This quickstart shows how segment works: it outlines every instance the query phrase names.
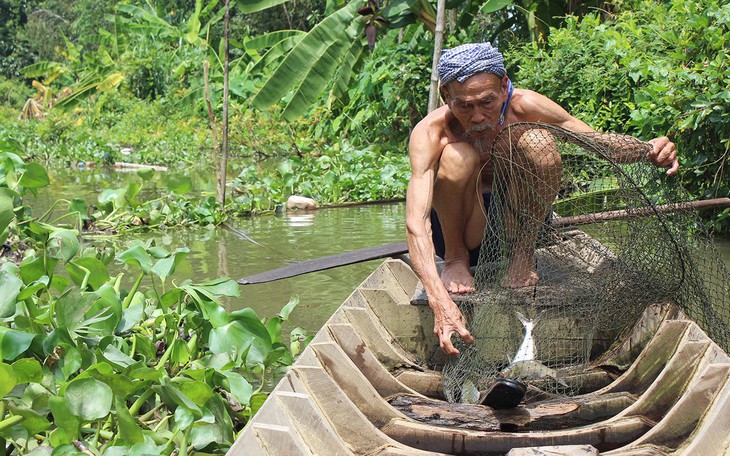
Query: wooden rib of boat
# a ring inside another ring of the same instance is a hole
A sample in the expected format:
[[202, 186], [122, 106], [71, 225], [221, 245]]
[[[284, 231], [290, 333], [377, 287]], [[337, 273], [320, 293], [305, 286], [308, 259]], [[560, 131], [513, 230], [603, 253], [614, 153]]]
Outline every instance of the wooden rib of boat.
[[672, 303], [655, 303], [580, 375], [582, 393], [573, 397], [537, 396], [515, 408], [497, 411], [482, 405], [450, 404], [442, 399], [440, 373], [425, 366], [438, 344], [432, 332], [433, 318], [429, 307], [411, 303], [420, 282], [408, 265], [399, 260], [386, 260], [348, 298], [324, 326], [281, 381], [229, 451], [228, 455], [355, 455], [406, 456], [446, 454], [497, 455], [655, 455], [674, 454], [709, 456], [730, 454], [730, 357]]

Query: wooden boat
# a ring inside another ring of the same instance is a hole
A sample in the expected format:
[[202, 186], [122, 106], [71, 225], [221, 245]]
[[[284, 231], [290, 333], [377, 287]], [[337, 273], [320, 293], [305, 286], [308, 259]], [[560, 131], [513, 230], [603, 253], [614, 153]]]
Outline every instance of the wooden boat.
[[384, 262], [355, 290], [327, 322], [240, 435], [228, 455], [372, 455], [389, 456], [455, 454], [520, 456], [525, 455], [730, 455], [730, 357], [673, 303], [657, 303], [647, 308], [636, 323], [626, 329], [580, 376], [583, 387], [580, 394], [571, 397], [537, 396], [515, 408], [498, 411], [482, 405], [451, 404], [443, 400], [440, 371], [429, 369], [425, 361], [432, 358], [438, 344], [432, 332], [433, 320], [429, 307], [412, 303], [420, 283], [406, 262], [391, 259]]

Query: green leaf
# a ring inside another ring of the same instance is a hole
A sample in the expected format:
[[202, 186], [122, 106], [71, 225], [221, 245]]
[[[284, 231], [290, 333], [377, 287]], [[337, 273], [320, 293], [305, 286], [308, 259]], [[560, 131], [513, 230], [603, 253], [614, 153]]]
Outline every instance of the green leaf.
[[151, 168], [141, 168], [137, 170], [137, 175], [145, 181], [149, 181], [154, 175], [155, 173], [155, 169], [150, 167]]
[[149, 274], [152, 266], [152, 261], [151, 257], [143, 245], [137, 244], [123, 252], [118, 256], [118, 260], [126, 264], [138, 264], [145, 274]]
[[50, 428], [52, 424], [48, 419], [36, 411], [26, 407], [21, 407], [11, 403], [9, 407], [13, 414], [26, 418], [19, 424], [24, 428], [25, 428], [30, 435], [34, 435], [44, 431]]
[[190, 359], [190, 352], [187, 345], [186, 341], [183, 339], [176, 339], [173, 343], [171, 348], [170, 361], [172, 363], [174, 363], [180, 366], [185, 365]]
[[79, 456], [83, 454], [78, 451], [74, 445], [70, 444], [63, 444], [54, 448], [50, 455], [51, 456]]
[[6, 318], [15, 314], [16, 310], [17, 298], [23, 285], [22, 280], [15, 275], [5, 270], [0, 270], [0, 318]]
[[166, 258], [161, 259], [151, 268], [151, 272], [164, 280], [173, 274], [177, 266], [187, 255], [191, 251], [187, 248], [179, 248], [172, 254]]
[[170, 383], [169, 378], [163, 377], [161, 384], [154, 387], [159, 392], [165, 395], [174, 403], [179, 406], [183, 406], [191, 410], [197, 419], [202, 418], [203, 413], [199, 406], [178, 389]]
[[266, 325], [267, 330], [270, 336], [272, 342], [277, 342], [281, 339], [282, 325], [282, 320], [279, 316], [269, 319]]
[[267, 9], [284, 3], [289, 0], [237, 0], [237, 8], [239, 12], [246, 13], [253, 13]]
[[483, 14], [488, 14], [493, 13], [513, 4], [514, 2], [511, 0], [488, 0], [482, 4], [479, 9], [479, 12]]
[[106, 189], [100, 194], [98, 198], [98, 202], [103, 206], [107, 206], [111, 204], [112, 209], [120, 209], [125, 207], [127, 203], [126, 200], [126, 188], [122, 188], [118, 189]]
[[114, 346], [110, 344], [103, 350], [102, 355], [105, 359], [111, 363], [119, 368], [124, 369], [135, 364], [136, 362], [135, 360]]
[[59, 298], [55, 307], [56, 309], [55, 321], [58, 327], [67, 329], [70, 332], [74, 331], [77, 327], [81, 326], [87, 312], [89, 312], [92, 306], [99, 298], [96, 294], [88, 292], [83, 292], [77, 289], [72, 289], [71, 291], [63, 295]]
[[13, 202], [14, 198], [11, 191], [7, 189], [0, 189], [0, 232], [4, 232], [16, 215], [13, 213], [14, 206]]
[[209, 385], [200, 381], [195, 381], [184, 378], [176, 378], [173, 383], [178, 390], [197, 405], [203, 407], [209, 399], [215, 396], [215, 394]]
[[91, 421], [103, 418], [109, 414], [112, 404], [113, 393], [110, 387], [104, 383], [93, 378], [84, 378], [71, 381], [66, 388], [64, 398], [65, 403], [71, 413], [85, 421]]
[[69, 440], [74, 440], [78, 437], [81, 420], [76, 416], [72, 414], [63, 397], [55, 396], [51, 396], [49, 399], [49, 404], [53, 417], [53, 422], [66, 433], [66, 438]]
[[124, 333], [132, 329], [137, 324], [141, 322], [144, 316], [144, 303], [140, 302], [134, 304], [123, 310], [122, 317], [117, 327], [115, 332], [120, 333]]
[[41, 365], [36, 359], [28, 358], [21, 358], [12, 364], [13, 369], [17, 377], [17, 383], [19, 384], [35, 382], [36, 383], [40, 383], [43, 378], [43, 371]]
[[180, 430], [185, 430], [194, 422], [195, 418], [192, 412], [187, 408], [183, 406], [179, 406], [175, 409], [174, 416], [175, 422]]
[[81, 220], [89, 220], [87, 208], [84, 200], [79, 198], [74, 198], [69, 204], [69, 211], [73, 213], [75, 212], [78, 213]]
[[252, 101], [254, 107], [261, 109], [274, 104], [293, 91], [293, 95], [282, 116], [288, 120], [292, 120], [303, 113], [321, 94], [349, 51], [352, 42], [356, 37], [354, 21], [360, 1], [354, 1], [326, 18], [312, 29], [290, 52], [268, 79]]
[[0, 326], [0, 359], [6, 360], [10, 360], [14, 359], [29, 348], [35, 336], [36, 335]]
[[78, 231], [65, 229], [57, 229], [50, 234], [47, 244], [48, 251], [51, 257], [67, 262], [73, 258], [78, 252], [80, 247], [78, 237]]
[[92, 289], [97, 290], [110, 279], [106, 266], [99, 259], [92, 257], [84, 257], [73, 260], [66, 264], [66, 269], [71, 279], [78, 287], [84, 283]]
[[279, 315], [284, 321], [289, 321], [289, 317], [291, 313], [299, 304], [300, 300], [298, 295], [293, 295], [290, 299], [288, 303], [280, 310]]
[[252, 386], [244, 377], [237, 373], [232, 371], [222, 371], [221, 374], [227, 379], [227, 386], [223, 385], [225, 389], [235, 396], [241, 404], [248, 405], [250, 401], [253, 390]]
[[190, 192], [192, 188], [192, 179], [188, 176], [178, 175], [173, 174], [166, 176], [164, 180], [165, 184], [169, 190], [177, 194], [184, 194]]
[[26, 188], [33, 189], [41, 188], [50, 185], [50, 180], [48, 174], [43, 166], [35, 162], [27, 163], [25, 170], [19, 180], [19, 185], [20, 185]]
[[245, 42], [246, 49], [258, 50], [272, 47], [283, 40], [295, 36], [303, 36], [307, 33], [300, 30], [280, 30], [257, 36], [250, 39]]
[[119, 429], [119, 437], [125, 442], [129, 444], [142, 443], [144, 442], [144, 435], [142, 430], [130, 413], [129, 409], [121, 398], [117, 397], [115, 399], [115, 407]]
[[0, 399], [4, 398], [9, 392], [13, 390], [17, 383], [17, 377], [13, 369], [10, 365], [0, 362]]

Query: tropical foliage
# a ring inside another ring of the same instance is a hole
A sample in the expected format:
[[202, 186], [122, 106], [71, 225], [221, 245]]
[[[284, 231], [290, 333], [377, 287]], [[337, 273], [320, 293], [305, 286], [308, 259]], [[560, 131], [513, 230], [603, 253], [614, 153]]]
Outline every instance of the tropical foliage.
[[[682, 166], [680, 173], [683, 184], [695, 198], [715, 198], [730, 194], [728, 167], [730, 163], [730, 63], [726, 50], [726, 43], [730, 42], [730, 7], [722, 2], [711, 0], [693, 3], [675, 0], [661, 3], [640, 0], [608, 22], [602, 22], [597, 14], [568, 20], [564, 28], [552, 31], [547, 50], [528, 45], [511, 53], [510, 58], [518, 83], [549, 96], [598, 129], [630, 133], [646, 139], [667, 134], [677, 143]], [[730, 210], [725, 209], [708, 222], [711, 229], [718, 231], [726, 229], [730, 220]], [[667, 28], [657, 27], [656, 20], [661, 17]]]
[[[0, 268], [0, 449], [22, 454], [92, 454], [115, 455], [224, 453], [266, 397], [265, 387], [269, 379], [291, 363], [308, 339], [304, 331], [296, 327], [285, 337], [282, 329], [299, 300], [293, 298], [275, 317], [262, 319], [251, 309], [227, 312], [221, 300], [238, 295], [238, 284], [223, 277], [199, 283], [172, 283], [171, 276], [190, 250], [182, 247], [171, 252], [150, 242], [134, 242], [118, 255], [106, 245], [86, 245], [79, 240], [77, 229], [45, 223], [34, 217], [22, 197], [50, 184], [48, 174], [39, 163], [27, 163], [13, 151], [20, 146], [6, 139], [0, 145], [0, 231], [6, 248], [19, 257], [18, 263], [4, 262]], [[70, 221], [83, 222], [83, 203], [75, 200], [69, 204]]]

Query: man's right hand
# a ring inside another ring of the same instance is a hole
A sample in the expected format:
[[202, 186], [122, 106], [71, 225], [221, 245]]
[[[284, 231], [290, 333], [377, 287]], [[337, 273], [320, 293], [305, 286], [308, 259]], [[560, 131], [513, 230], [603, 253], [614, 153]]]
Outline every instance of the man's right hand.
[[448, 355], [457, 355], [460, 353], [454, 346], [451, 340], [451, 335], [455, 333], [459, 335], [467, 344], [472, 344], [475, 340], [466, 327], [466, 321], [462, 313], [453, 301], [448, 297], [441, 302], [432, 302], [432, 309], [434, 313], [434, 332], [439, 341], [440, 347], [443, 352]]

